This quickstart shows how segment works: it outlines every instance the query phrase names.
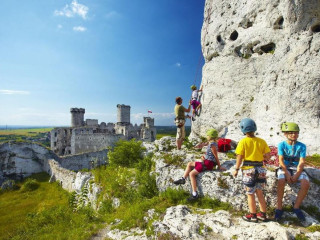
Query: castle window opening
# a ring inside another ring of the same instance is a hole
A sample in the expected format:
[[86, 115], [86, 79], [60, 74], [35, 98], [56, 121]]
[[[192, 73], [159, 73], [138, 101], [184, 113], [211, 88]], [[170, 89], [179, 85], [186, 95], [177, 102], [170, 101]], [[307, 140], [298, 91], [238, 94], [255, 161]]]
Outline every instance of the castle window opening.
[[54, 142], [54, 147], [58, 146], [57, 145], [57, 142]]
[[54, 136], [57, 137], [57, 132], [55, 132]]

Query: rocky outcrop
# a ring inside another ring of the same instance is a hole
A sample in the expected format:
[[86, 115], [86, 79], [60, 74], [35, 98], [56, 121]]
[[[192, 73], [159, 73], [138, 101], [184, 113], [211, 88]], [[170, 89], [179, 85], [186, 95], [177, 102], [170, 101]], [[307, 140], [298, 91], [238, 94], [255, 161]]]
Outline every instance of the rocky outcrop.
[[48, 159], [54, 159], [59, 162], [59, 158], [52, 152], [44, 147], [37, 144], [24, 142], [19, 142], [11, 143], [9, 142], [7, 143], [0, 144], [0, 164], [1, 170], [0, 179], [0, 183], [6, 179], [11, 179], [20, 180], [31, 175], [31, 174], [45, 171], [49, 173], [50, 172], [50, 168], [48, 164]]
[[[229, 159], [225, 153], [218, 153], [221, 164], [228, 170], [223, 172], [217, 171], [206, 171], [197, 175], [197, 184], [200, 195], [204, 196], [205, 195], [231, 204], [235, 209], [248, 211], [247, 199], [242, 182], [242, 176], [240, 172], [237, 178], [233, 178], [232, 173], [234, 171], [235, 159]], [[173, 181], [183, 176], [184, 172], [184, 169], [171, 164], [167, 164], [165, 158], [167, 153], [173, 156], [178, 156], [183, 161], [182, 166], [186, 166], [189, 161], [200, 161], [201, 153], [185, 149], [181, 150], [173, 150], [170, 152], [166, 151], [162, 152], [160, 151], [155, 154], [156, 160], [157, 185], [160, 191], [164, 191], [168, 188], [172, 188], [177, 189], [181, 188], [191, 193], [191, 185], [189, 180], [183, 185], [177, 186], [173, 184]], [[311, 186], [307, 196], [302, 204], [305, 206], [311, 206], [316, 207], [320, 212], [320, 204], [317, 199], [320, 191], [320, 170], [312, 168], [306, 168], [306, 170], [315, 181], [310, 182]], [[276, 206], [277, 198], [277, 182], [275, 174], [275, 166], [269, 166], [267, 173], [267, 184], [265, 190], [265, 196], [268, 206]], [[299, 187], [295, 184], [291, 186], [286, 184], [284, 199], [284, 205], [290, 206], [295, 200]], [[159, 145], [159, 149], [163, 149], [163, 146], [167, 146], [170, 139], [169, 137], [155, 142]], [[318, 221], [310, 216], [305, 224], [307, 225], [318, 224]], [[171, 146], [174, 146], [174, 138], [171, 138]]]
[[[273, 239], [278, 240], [297, 239], [298, 236], [303, 236], [313, 240], [319, 239], [320, 235], [319, 231], [311, 232], [304, 228], [293, 224], [296, 217], [293, 213], [285, 212], [284, 216], [286, 227], [278, 223], [271, 220], [267, 222], [251, 223], [245, 222], [242, 218], [223, 210], [215, 212], [211, 209], [199, 209], [184, 205], [177, 205], [166, 209], [166, 212], [160, 216], [152, 209], [147, 212], [144, 220], [147, 224], [151, 221], [154, 234], [148, 235], [146, 230], [136, 228], [123, 231], [116, 229], [116, 222], [114, 225], [115, 229], [111, 230], [110, 226], [102, 230], [93, 237], [92, 240], [113, 239], [124, 239], [128, 240], [153, 239], [196, 239], [200, 240], [211, 239]], [[235, 159], [230, 159], [223, 153], [218, 153], [223, 166], [227, 168], [227, 172], [220, 172], [216, 171], [200, 173], [197, 177], [197, 183], [201, 195], [205, 195], [225, 202], [229, 202], [235, 209], [247, 211], [247, 201], [240, 175], [236, 180], [231, 177], [231, 173], [234, 169]], [[164, 191], [168, 188], [182, 188], [187, 191], [192, 190], [189, 181], [184, 185], [176, 186], [171, 181], [183, 175], [184, 169], [169, 163], [165, 158], [174, 157], [183, 161], [182, 165], [186, 165], [188, 161], [194, 161], [200, 158], [201, 153], [192, 149], [188, 150], [183, 146], [182, 150], [174, 150], [175, 139], [170, 137], [165, 137], [152, 144], [145, 144], [147, 151], [157, 150], [154, 155], [154, 160], [156, 163], [157, 185], [160, 191]], [[275, 206], [276, 202], [276, 183], [274, 172], [268, 171], [268, 183], [265, 194], [267, 200], [268, 206]], [[318, 201], [319, 185], [312, 183], [311, 188], [306, 199], [303, 203], [304, 206], [310, 205], [319, 211], [320, 207]], [[284, 204], [290, 205], [295, 198], [298, 189], [294, 186], [287, 186], [285, 190], [285, 195]], [[319, 225], [319, 222], [315, 218], [304, 211], [307, 220], [303, 223], [304, 226]], [[310, 175], [319, 181], [320, 173], [318, 169], [311, 168], [307, 170]], [[272, 215], [268, 217], [272, 220]]]
[[213, 127], [219, 129], [222, 135], [226, 130], [226, 137], [238, 141], [242, 136], [238, 124], [243, 117], [251, 117], [256, 121], [258, 128], [257, 133], [271, 145], [275, 145], [284, 139], [279, 127], [282, 121], [293, 121], [298, 123], [301, 129], [300, 140], [308, 145], [308, 155], [320, 151], [319, 144], [320, 126], [320, 69], [318, 65], [320, 61], [320, 2], [316, 0], [305, 1], [273, 0], [262, 1], [244, 0], [235, 1], [207, 0], [205, 5], [204, 20], [201, 37], [202, 50], [205, 61], [202, 83], [203, 87], [201, 115], [192, 124], [192, 137], [198, 137], [205, 134], [206, 130]]

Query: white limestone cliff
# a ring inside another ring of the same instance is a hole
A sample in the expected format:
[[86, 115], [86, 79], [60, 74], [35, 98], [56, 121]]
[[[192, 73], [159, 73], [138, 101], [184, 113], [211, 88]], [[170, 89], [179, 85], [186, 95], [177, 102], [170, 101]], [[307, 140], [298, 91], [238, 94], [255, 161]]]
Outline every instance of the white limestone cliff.
[[218, 129], [222, 134], [226, 132], [226, 137], [238, 141], [243, 137], [238, 126], [241, 119], [245, 117], [250, 117], [256, 121], [258, 128], [257, 133], [271, 145], [275, 145], [284, 139], [280, 129], [281, 121], [293, 121], [298, 123], [301, 130], [299, 139], [307, 145], [308, 155], [320, 151], [320, 127], [320, 70], [319, 66], [320, 58], [320, 0], [314, 0], [285, 1], [276, 0], [256, 1], [252, 0], [227, 1], [219, 0], [207, 0], [205, 5], [204, 20], [201, 37], [202, 49], [205, 60], [202, 83], [203, 87], [201, 115], [193, 122], [191, 137], [195, 138], [205, 134], [206, 130], [213, 127]]

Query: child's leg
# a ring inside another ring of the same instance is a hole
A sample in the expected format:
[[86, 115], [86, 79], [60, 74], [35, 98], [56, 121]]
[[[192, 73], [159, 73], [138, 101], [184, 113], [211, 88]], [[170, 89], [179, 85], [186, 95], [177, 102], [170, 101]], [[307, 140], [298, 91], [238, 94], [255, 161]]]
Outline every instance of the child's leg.
[[190, 176], [191, 184], [193, 192], [196, 192], [197, 190], [196, 179], [196, 175], [200, 174], [199, 173], [198, 171], [194, 169], [194, 171], [193, 169], [190, 173]]
[[282, 205], [284, 193], [285, 183], [286, 185], [285, 179], [278, 179], [277, 194], [277, 209], [282, 210]]
[[195, 166], [195, 162], [189, 162], [187, 165], [186, 170], [185, 168], [185, 172], [183, 176], [185, 179], [189, 176], [189, 174], [193, 169]]
[[197, 111], [200, 109], [201, 105], [200, 101], [199, 103], [196, 109], [197, 109]]
[[261, 189], [257, 189], [256, 192], [256, 193], [258, 200], [261, 213], [262, 212], [266, 213], [267, 209], [266, 208], [266, 202], [264, 197], [263, 192]]
[[248, 202], [249, 209], [250, 213], [254, 213], [255, 215], [256, 211], [256, 207], [255, 196], [254, 194], [247, 194]]
[[297, 209], [299, 208], [302, 202], [306, 196], [308, 192], [309, 188], [310, 185], [308, 180], [304, 179], [303, 179], [300, 181], [301, 185], [300, 189], [297, 195], [296, 201], [294, 205], [294, 208]]

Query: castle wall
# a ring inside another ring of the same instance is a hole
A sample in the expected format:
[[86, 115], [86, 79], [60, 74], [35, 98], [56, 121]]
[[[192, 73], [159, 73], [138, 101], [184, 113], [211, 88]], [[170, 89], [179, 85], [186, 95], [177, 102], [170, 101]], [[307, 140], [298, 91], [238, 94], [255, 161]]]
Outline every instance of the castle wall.
[[51, 131], [51, 150], [55, 152], [59, 156], [67, 154], [71, 154], [71, 150], [70, 148], [71, 144], [72, 128], [56, 128], [52, 130]]
[[88, 131], [85, 133], [79, 133], [75, 131], [74, 132], [73, 136], [72, 134], [71, 145], [71, 154], [77, 154], [87, 152], [98, 151], [105, 148], [109, 146], [113, 146], [115, 142], [116, 142], [120, 139], [124, 137], [120, 135], [112, 135], [108, 133], [94, 133], [90, 131]]
[[85, 123], [86, 121], [86, 126], [98, 126], [99, 124], [98, 125], [98, 120], [96, 119], [86, 119]]
[[85, 168], [86, 169], [91, 169], [98, 166], [107, 164], [107, 154], [109, 150], [105, 149], [100, 151], [92, 152], [76, 155], [61, 157], [61, 167], [71, 170], [76, 171], [78, 171]]

